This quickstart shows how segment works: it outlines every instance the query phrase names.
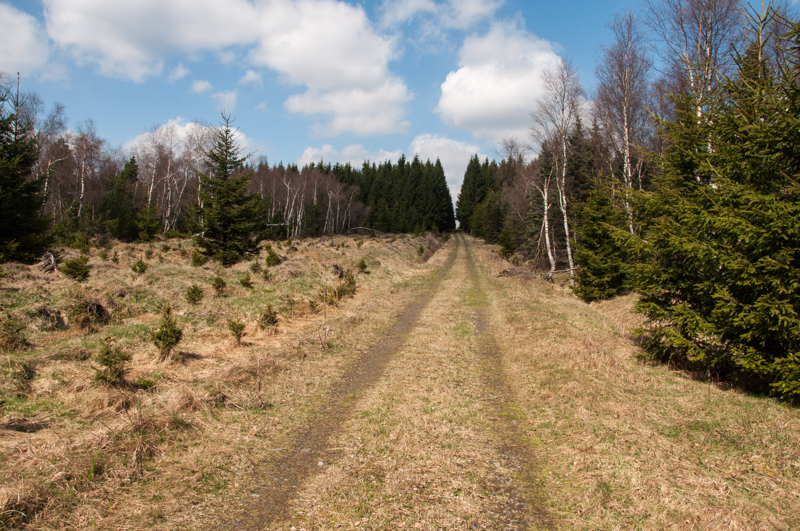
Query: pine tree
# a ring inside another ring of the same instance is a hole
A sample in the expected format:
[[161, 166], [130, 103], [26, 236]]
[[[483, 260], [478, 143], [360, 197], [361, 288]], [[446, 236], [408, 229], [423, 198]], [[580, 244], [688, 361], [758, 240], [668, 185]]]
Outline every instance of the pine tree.
[[258, 253], [264, 214], [262, 206], [258, 196], [247, 192], [252, 171], [242, 171], [244, 161], [248, 158], [240, 156], [242, 150], [237, 144], [231, 118], [223, 114], [222, 126], [216, 130], [215, 144], [206, 154], [206, 163], [210, 170], [208, 174], [200, 175], [202, 207], [201, 212], [202, 233], [197, 240], [202, 253], [228, 266], [250, 257]]
[[0, 86], [0, 262], [9, 261], [32, 262], [39, 258], [50, 243], [49, 228], [49, 220], [41, 215], [44, 196], [41, 181], [31, 179], [32, 169], [38, 158], [38, 150], [32, 125], [21, 118], [17, 111], [20, 106], [19, 96], [13, 99], [10, 95], [10, 91]]

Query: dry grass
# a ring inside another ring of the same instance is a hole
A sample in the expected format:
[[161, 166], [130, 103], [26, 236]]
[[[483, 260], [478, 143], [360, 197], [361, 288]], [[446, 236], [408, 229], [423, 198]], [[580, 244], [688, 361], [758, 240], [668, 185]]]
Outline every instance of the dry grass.
[[[505, 369], [521, 410], [526, 412], [524, 423], [540, 459], [552, 510], [569, 529], [797, 529], [800, 525], [800, 411], [787, 405], [701, 382], [663, 366], [641, 364], [625, 331], [638, 323], [631, 311], [634, 295], [588, 306], [570, 294], [568, 288], [540, 281], [522, 282], [514, 279], [492, 278], [490, 285], [495, 332], [507, 345]], [[504, 269], [498, 256], [476, 241], [477, 252], [487, 271]]]
[[461, 256], [433, 299], [423, 311], [418, 323], [406, 344], [390, 363], [383, 378], [357, 403], [355, 415], [335, 441], [331, 441], [328, 455], [320, 462], [319, 473], [308, 481], [293, 504], [293, 518], [275, 529], [418, 529], [503, 529], [508, 495], [497, 488], [508, 479], [509, 472], [498, 451], [496, 438], [489, 428], [469, 308], [463, 305], [467, 289], [462, 248]]
[[[23, 319], [30, 349], [10, 352], [0, 360], [1, 381], [9, 374], [18, 374], [20, 363], [33, 368], [33, 374], [0, 389], [0, 486], [0, 528], [52, 529], [71, 528], [162, 529], [199, 528], [227, 505], [250, 496], [244, 488], [253, 480], [255, 467], [304, 422], [331, 383], [370, 341], [374, 341], [408, 297], [408, 288], [431, 270], [432, 265], [420, 264], [416, 252], [420, 240], [365, 239], [337, 237], [332, 248], [330, 238], [294, 242], [296, 250], [275, 248], [288, 261], [271, 269], [272, 279], [266, 283], [254, 274], [252, 290], [237, 282], [251, 266], [246, 262], [221, 271], [228, 287], [222, 297], [212, 296], [213, 263], [198, 268], [190, 266], [191, 242], [170, 241], [171, 251], [155, 253], [144, 274], [135, 275], [128, 265], [142, 256], [145, 245], [115, 245], [120, 262], [102, 261], [93, 249], [90, 278], [77, 290], [75, 282], [58, 273], [46, 276], [35, 267], [12, 265], [0, 291], [0, 304]], [[317, 335], [323, 319], [323, 312], [313, 313], [309, 304], [323, 284], [335, 285], [332, 265], [355, 271], [361, 258], [369, 264], [371, 275], [358, 275], [356, 296], [325, 312], [332, 348], [321, 352]], [[107, 336], [133, 354], [126, 385], [111, 387], [94, 380], [98, 344]], [[149, 342], [148, 332], [157, 326], [160, 307], [169, 301], [184, 329], [184, 339], [178, 347], [181, 362], [159, 362], [156, 348]], [[270, 301], [279, 313], [278, 331], [258, 329], [257, 318]], [[232, 342], [226, 320], [243, 317], [247, 330], [240, 346]], [[185, 302], [184, 293], [193, 282], [203, 287], [206, 296], [198, 306]], [[89, 302], [90, 323], [74, 310], [76, 301]], [[182, 257], [176, 247], [190, 251]]]

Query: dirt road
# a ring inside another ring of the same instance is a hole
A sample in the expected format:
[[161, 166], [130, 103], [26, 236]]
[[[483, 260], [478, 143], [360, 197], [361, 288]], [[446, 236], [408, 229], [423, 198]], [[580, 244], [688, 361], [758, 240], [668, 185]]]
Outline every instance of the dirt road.
[[229, 525], [242, 529], [405, 529], [532, 529], [553, 527], [543, 503], [535, 456], [516, 425], [519, 414], [508, 391], [502, 365], [502, 338], [496, 338], [487, 324], [488, 309], [481, 271], [476, 265], [466, 239], [459, 236], [450, 244], [448, 260], [403, 311], [381, 341], [369, 348], [340, 381], [334, 383], [324, 407], [313, 415], [306, 430], [290, 438], [292, 444], [260, 469], [261, 480], [253, 493], [254, 502]]

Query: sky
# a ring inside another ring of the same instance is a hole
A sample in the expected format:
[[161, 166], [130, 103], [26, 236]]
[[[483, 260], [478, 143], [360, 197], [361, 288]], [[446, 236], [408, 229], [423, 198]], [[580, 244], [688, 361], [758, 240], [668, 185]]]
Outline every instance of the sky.
[[355, 2], [333, 0], [0, 0], [0, 71], [21, 76], [21, 91], [36, 91], [48, 106], [57, 101], [65, 106], [69, 129], [90, 118], [107, 144], [130, 149], [140, 134], [171, 122], [180, 130], [195, 121], [219, 125], [222, 111], [233, 116], [248, 150], [272, 163], [349, 162], [396, 160], [401, 155], [441, 161], [455, 201], [470, 156], [498, 158], [496, 148], [499, 138], [514, 136], [525, 142], [540, 88], [540, 73], [564, 58], [571, 58], [590, 98], [595, 85], [594, 72], [600, 46], [611, 38], [607, 26], [615, 13], [637, 8], [637, 3], [618, 0], [581, 0], [572, 2], [503, 0], [391, 0]]

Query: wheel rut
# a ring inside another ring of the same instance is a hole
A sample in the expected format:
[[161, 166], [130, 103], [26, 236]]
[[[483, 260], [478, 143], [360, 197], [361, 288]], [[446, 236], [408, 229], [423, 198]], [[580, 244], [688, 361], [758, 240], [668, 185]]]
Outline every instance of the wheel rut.
[[479, 359], [482, 363], [480, 378], [486, 393], [485, 401], [492, 413], [489, 419], [493, 431], [499, 438], [498, 452], [501, 457], [500, 470], [510, 470], [510, 475], [499, 473], [495, 475], [495, 484], [490, 486], [492, 490], [503, 493], [500, 509], [504, 515], [503, 522], [496, 522], [503, 529], [557, 529], [553, 519], [546, 509], [546, 497], [542, 481], [536, 473], [538, 465], [529, 442], [518, 423], [524, 417], [519, 408], [515, 406], [512, 392], [503, 370], [502, 354], [497, 341], [490, 329], [488, 310], [488, 300], [470, 248], [465, 238], [461, 236], [465, 248], [467, 272], [471, 283], [475, 309], [472, 318], [477, 341]]
[[352, 415], [355, 406], [361, 396], [366, 392], [382, 377], [389, 362], [405, 343], [408, 335], [416, 326], [421, 312], [434, 296], [455, 262], [461, 242], [456, 237], [454, 247], [441, 269], [433, 278], [430, 286], [406, 306], [380, 342], [374, 345], [333, 385], [324, 402], [324, 406], [310, 417], [307, 430], [294, 438], [291, 447], [284, 451], [282, 455], [264, 466], [263, 480], [252, 495], [258, 499], [245, 514], [226, 524], [235, 529], [268, 529], [271, 524], [285, 520], [288, 516], [287, 505], [296, 495], [303, 482], [317, 470], [319, 462], [325, 460], [331, 442], [341, 431], [344, 424]]

